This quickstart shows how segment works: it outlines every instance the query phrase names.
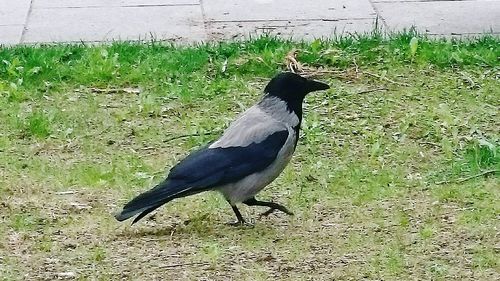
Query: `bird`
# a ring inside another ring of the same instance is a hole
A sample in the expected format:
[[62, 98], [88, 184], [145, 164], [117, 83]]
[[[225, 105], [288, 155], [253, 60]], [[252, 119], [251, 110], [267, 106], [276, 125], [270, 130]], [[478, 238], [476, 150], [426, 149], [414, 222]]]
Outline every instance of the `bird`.
[[297, 145], [302, 118], [302, 104], [307, 94], [315, 91], [326, 90], [330, 88], [326, 83], [303, 77], [298, 74], [290, 72], [281, 72], [272, 78], [264, 89], [264, 94], [260, 101], [239, 115], [222, 134], [220, 138], [208, 145], [191, 153], [172, 168], [164, 181], [134, 198], [123, 207], [114, 217], [120, 222], [136, 216], [132, 225], [151, 212], [163, 205], [173, 200], [207, 191], [219, 191], [230, 205], [237, 219], [232, 225], [242, 225], [247, 223], [236, 205], [242, 203], [248, 206], [260, 206], [269, 208], [260, 216], [267, 216], [277, 210], [289, 215], [294, 215], [284, 206], [278, 203], [256, 200], [255, 195], [277, 178], [290, 161]]

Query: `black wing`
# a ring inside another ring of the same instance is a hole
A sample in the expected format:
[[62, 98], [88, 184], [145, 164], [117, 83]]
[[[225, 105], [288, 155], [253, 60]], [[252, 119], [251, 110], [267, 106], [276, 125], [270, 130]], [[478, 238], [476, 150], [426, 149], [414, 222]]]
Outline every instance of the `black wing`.
[[289, 132], [284, 130], [273, 133], [263, 141], [259, 143], [253, 143], [245, 147], [206, 148], [195, 152], [190, 155], [173, 168], [167, 178], [169, 180], [176, 181], [180, 181], [195, 188], [206, 189], [204, 188], [219, 186], [236, 181], [256, 172], [263, 170], [274, 161], [278, 153], [285, 143]]

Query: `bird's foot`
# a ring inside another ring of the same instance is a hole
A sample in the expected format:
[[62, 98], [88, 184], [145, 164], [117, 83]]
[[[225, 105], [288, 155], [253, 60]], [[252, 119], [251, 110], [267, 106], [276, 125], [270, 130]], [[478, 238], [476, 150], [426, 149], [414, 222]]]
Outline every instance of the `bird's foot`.
[[259, 217], [266, 217], [273, 213], [276, 209], [288, 215], [292, 215], [294, 214], [290, 211], [284, 206], [274, 202], [258, 201], [253, 197], [244, 201], [243, 202], [243, 203], [249, 206], [265, 206], [270, 208], [266, 211], [260, 214]]
[[278, 210], [288, 215], [293, 216], [294, 214], [285, 207], [280, 205], [278, 206], [272, 207], [268, 209], [268, 210], [264, 212], [259, 215], [260, 218], [269, 216], [271, 214], [275, 211]]
[[254, 224], [252, 223], [247, 222], [244, 220], [239, 220], [237, 221], [233, 221], [225, 223], [229, 226], [238, 227], [254, 227]]

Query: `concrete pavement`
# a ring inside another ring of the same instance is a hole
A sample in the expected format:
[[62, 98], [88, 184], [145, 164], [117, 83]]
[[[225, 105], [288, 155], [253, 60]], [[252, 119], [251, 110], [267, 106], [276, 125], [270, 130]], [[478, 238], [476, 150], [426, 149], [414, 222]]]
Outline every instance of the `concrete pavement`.
[[306, 39], [321, 37], [329, 37], [336, 34], [372, 31], [376, 22], [384, 31], [396, 31], [415, 26], [419, 31], [431, 35], [476, 35], [484, 33], [500, 34], [500, 0], [456, 0], [452, 1], [434, 0], [250, 0], [243, 1], [231, 0], [0, 0], [0, 44], [9, 44], [51, 42], [95, 42], [115, 40], [148, 40], [154, 38], [160, 40], [168, 40], [181, 43], [241, 38], [263, 33], [276, 34], [287, 38]]

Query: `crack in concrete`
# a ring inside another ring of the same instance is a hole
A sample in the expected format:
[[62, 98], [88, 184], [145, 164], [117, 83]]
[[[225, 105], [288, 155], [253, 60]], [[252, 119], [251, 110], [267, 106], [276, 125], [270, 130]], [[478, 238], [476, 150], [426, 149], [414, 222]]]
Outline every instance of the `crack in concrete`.
[[26, 24], [0, 24], [0, 27], [3, 27], [8, 26], [6, 27], [15, 26], [23, 26]]
[[362, 20], [374, 20], [377, 18], [375, 17], [360, 17], [356, 18], [348, 18], [328, 19], [322, 18], [300, 19], [268, 19], [246, 20], [209, 20], [206, 22], [213, 23], [242, 23], [263, 22], [285, 22], [283, 21], [290, 22], [317, 22], [326, 21], [324, 22], [333, 21], [344, 21], [351, 20], [355, 21]]
[[[382, 23], [385, 30], [389, 30], [388, 24], [387, 24], [385, 19], [382, 16], [378, 9], [375, 5], [373, 1], [374, 0], [368, 0], [372, 8], [376, 14], [377, 15], [377, 19], [380, 19]], [[378, 26], [374, 27], [378, 29]], [[378, 20], [377, 21], [378, 23]]]
[[126, 5], [105, 5], [83, 6], [76, 6], [54, 7], [36, 7], [36, 9], [43, 10], [69, 9], [75, 9], [96, 8], [139, 8], [160, 7], [168, 7], [189, 6], [197, 6], [201, 4], [189, 3], [191, 4], [148, 4]]
[[30, 17], [32, 12], [33, 6], [33, 1], [35, 0], [31, 0], [30, 3], [29, 8], [27, 14], [25, 18], [25, 22], [22, 31], [21, 36], [19, 40], [20, 45], [21, 44], [24, 42], [25, 36], [26, 33], [28, 29], [28, 25]]
[[203, 0], [199, 0], [203, 24], [204, 33], [206, 37], [207, 40], [211, 40], [211, 32], [209, 32], [211, 28], [209, 21], [207, 21], [205, 9], [204, 10]]
[[375, 0], [374, 3], [409, 3], [428, 2], [476, 2], [479, 0], [419, 0], [401, 1], [403, 0], [397, 1], [383, 1]]

